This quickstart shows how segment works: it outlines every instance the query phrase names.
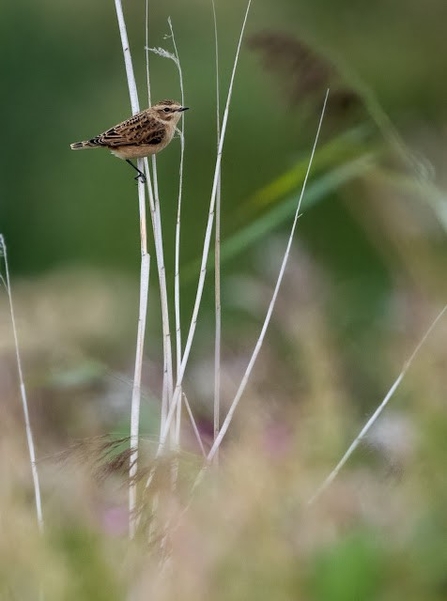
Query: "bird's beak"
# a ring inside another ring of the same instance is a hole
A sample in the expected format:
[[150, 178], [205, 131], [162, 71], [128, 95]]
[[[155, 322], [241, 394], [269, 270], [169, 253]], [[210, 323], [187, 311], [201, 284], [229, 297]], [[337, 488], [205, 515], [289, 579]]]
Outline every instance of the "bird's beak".
[[178, 112], [182, 112], [190, 109], [188, 108], [190, 107], [182, 107], [178, 109]]

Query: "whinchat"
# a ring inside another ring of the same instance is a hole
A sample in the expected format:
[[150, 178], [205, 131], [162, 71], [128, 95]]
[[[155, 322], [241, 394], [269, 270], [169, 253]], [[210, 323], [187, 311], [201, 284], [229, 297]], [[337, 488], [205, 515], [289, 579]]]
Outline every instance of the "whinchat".
[[171, 141], [176, 130], [176, 126], [183, 112], [189, 109], [172, 100], [164, 100], [138, 113], [89, 140], [70, 144], [71, 149], [75, 150], [104, 147], [109, 149], [113, 154], [129, 163], [138, 173], [135, 179], [140, 179], [144, 184], [146, 180], [145, 176], [130, 159], [137, 159], [156, 154], [165, 148]]

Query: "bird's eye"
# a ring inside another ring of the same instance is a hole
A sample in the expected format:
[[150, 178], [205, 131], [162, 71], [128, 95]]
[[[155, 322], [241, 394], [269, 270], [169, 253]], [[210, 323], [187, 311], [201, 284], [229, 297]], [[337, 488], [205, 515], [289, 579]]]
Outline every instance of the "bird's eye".
[[168, 113], [172, 110], [168, 107], [167, 107], [162, 110], [166, 113]]

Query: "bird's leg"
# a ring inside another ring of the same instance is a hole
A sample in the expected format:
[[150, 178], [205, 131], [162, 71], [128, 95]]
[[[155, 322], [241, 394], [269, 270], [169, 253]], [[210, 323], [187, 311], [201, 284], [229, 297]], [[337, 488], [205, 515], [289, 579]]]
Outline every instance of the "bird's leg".
[[130, 165], [136, 170], [138, 174], [135, 178], [135, 180], [140, 180], [143, 184], [146, 183], [146, 177], [144, 173], [135, 165], [128, 159], [126, 159], [126, 162]]

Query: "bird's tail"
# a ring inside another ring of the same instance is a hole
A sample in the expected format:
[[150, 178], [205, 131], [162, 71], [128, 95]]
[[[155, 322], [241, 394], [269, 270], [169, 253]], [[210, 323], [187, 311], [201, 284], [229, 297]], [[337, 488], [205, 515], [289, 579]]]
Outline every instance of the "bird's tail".
[[85, 149], [92, 148], [97, 148], [98, 144], [93, 142], [95, 141], [93, 140], [89, 140], [87, 141], [83, 141], [70, 144], [70, 148], [73, 150]]

